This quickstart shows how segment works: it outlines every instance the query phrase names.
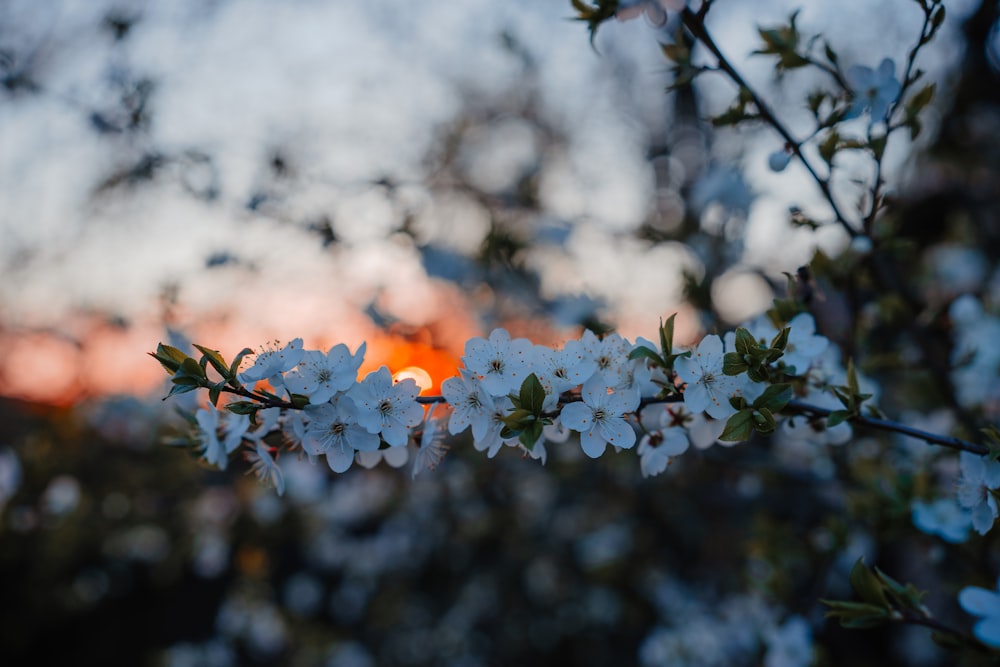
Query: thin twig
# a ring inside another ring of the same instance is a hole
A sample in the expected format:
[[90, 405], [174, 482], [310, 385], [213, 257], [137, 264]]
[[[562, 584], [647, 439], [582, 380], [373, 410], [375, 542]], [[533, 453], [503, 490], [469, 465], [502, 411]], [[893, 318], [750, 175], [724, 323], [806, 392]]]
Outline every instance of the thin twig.
[[728, 75], [730, 79], [749, 94], [762, 120], [769, 124], [782, 137], [805, 168], [820, 189], [831, 208], [837, 221], [852, 238], [859, 236], [860, 232], [849, 223], [837, 204], [832, 192], [829, 180], [821, 177], [801, 150], [802, 143], [795, 138], [769, 107], [734, 68], [723, 54], [705, 27], [704, 22], [689, 9], [685, 8], [681, 14], [683, 23], [690, 33], [710, 51], [718, 62], [718, 67]]

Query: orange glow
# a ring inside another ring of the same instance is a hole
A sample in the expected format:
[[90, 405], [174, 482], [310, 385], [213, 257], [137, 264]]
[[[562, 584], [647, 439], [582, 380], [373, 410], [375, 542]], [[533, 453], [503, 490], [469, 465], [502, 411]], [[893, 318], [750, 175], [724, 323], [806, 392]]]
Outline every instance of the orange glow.
[[433, 380], [428, 372], [419, 367], [414, 366], [410, 366], [401, 370], [394, 374], [393, 378], [395, 382], [399, 382], [408, 379], [414, 380], [421, 393], [425, 393], [433, 384]]
[[458, 374], [460, 360], [450, 353], [423, 342], [413, 341], [400, 336], [386, 335], [379, 335], [368, 341], [366, 357], [358, 373], [361, 378], [384, 365], [394, 372], [397, 380], [406, 377], [412, 377], [420, 387], [423, 395], [440, 395], [440, 386], [443, 381]]

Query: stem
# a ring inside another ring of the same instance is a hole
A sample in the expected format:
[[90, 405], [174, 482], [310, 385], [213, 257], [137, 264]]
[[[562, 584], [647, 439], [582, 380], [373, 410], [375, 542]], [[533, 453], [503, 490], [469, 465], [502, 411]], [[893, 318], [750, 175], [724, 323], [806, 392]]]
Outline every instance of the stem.
[[[897, 433], [919, 439], [931, 444], [937, 445], [981, 455], [989, 454], [989, 449], [985, 446], [949, 436], [940, 435], [918, 429], [890, 420], [854, 415], [847, 420], [851, 423], [865, 426], [873, 429]], [[797, 400], [792, 400], [785, 406], [785, 410], [795, 413], [824, 417], [829, 416], [834, 410], [813, 405]]]
[[[916, 438], [927, 443], [961, 451], [965, 451], [979, 455], [989, 454], [989, 449], [982, 445], [957, 438], [928, 432], [891, 420], [855, 415], [847, 419], [850, 423], [881, 431], [892, 432]], [[243, 388], [236, 389], [226, 387], [223, 391], [241, 396], [258, 402], [267, 408], [276, 407], [287, 409], [303, 409], [288, 401], [277, 400], [248, 391]], [[834, 410], [814, 405], [798, 400], [791, 400], [782, 411], [819, 417], [828, 417]], [[648, 405], [683, 402], [683, 396], [674, 395], [664, 398], [645, 398], [640, 401], [640, 408]], [[419, 405], [434, 405], [447, 402], [443, 395], [419, 396], [415, 399]], [[566, 393], [560, 397], [560, 405], [582, 401], [578, 394]]]
[[683, 23], [690, 33], [710, 51], [718, 62], [718, 67], [728, 75], [730, 79], [749, 94], [761, 118], [773, 128], [783, 139], [806, 169], [823, 194], [834, 214], [836, 220], [845, 230], [852, 239], [861, 233], [849, 223], [837, 204], [832, 192], [829, 180], [820, 176], [801, 150], [802, 143], [795, 138], [769, 107], [734, 68], [723, 54], [705, 27], [702, 17], [685, 8], [681, 14]]

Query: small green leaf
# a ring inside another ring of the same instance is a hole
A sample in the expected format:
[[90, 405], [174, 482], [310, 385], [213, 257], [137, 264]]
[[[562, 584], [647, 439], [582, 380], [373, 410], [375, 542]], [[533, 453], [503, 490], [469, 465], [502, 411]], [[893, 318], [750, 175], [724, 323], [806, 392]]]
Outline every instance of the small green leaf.
[[837, 410], [832, 412], [828, 415], [826, 424], [827, 428], [832, 428], [843, 422], [849, 418], [851, 413], [846, 410]]
[[663, 358], [656, 351], [644, 346], [640, 346], [635, 348], [630, 352], [628, 357], [630, 360], [639, 359], [648, 359], [654, 362], [654, 366], [662, 367], [666, 365]]
[[790, 327], [785, 327], [770, 341], [770, 348], [779, 350], [783, 352], [787, 347], [788, 340], [790, 333]]
[[205, 371], [200, 364], [191, 357], [188, 357], [183, 360], [177, 373], [183, 376], [195, 377], [197, 378], [206, 379]]
[[250, 415], [261, 409], [261, 405], [257, 403], [249, 401], [234, 401], [225, 405], [225, 409], [234, 414], [241, 415]]
[[531, 373], [526, 377], [521, 386], [519, 395], [521, 408], [530, 411], [530, 413], [537, 416], [541, 415], [546, 395], [543, 387], [535, 374]]
[[766, 409], [773, 413], [782, 410], [791, 399], [793, 395], [791, 383], [778, 383], [767, 387], [764, 391], [753, 403], [753, 407], [757, 409]]
[[825, 56], [830, 63], [834, 65], [838, 64], [839, 59], [835, 51], [831, 47], [828, 42], [824, 41], [824, 52]]
[[245, 348], [240, 351], [234, 359], [230, 367], [228, 377], [232, 378], [231, 384], [239, 385], [236, 381], [237, 372], [244, 357], [250, 354], [253, 354], [253, 350], [249, 348]]
[[831, 130], [823, 141], [819, 144], [818, 149], [822, 158], [828, 165], [832, 166], [832, 162], [840, 144], [840, 136], [836, 130]]
[[661, 319], [659, 330], [661, 348], [663, 355], [668, 355], [672, 354], [672, 344], [674, 332], [674, 324], [677, 313], [673, 313], [664, 323]]
[[723, 360], [723, 373], [728, 376], [738, 375], [748, 370], [749, 366], [740, 354], [735, 352], [725, 353]]
[[193, 391], [199, 388], [198, 385], [193, 385], [175, 384], [171, 389], [167, 396], [168, 397]]
[[761, 408], [753, 411], [754, 429], [759, 433], [765, 435], [773, 433], [776, 429], [776, 422], [771, 411], [766, 408]]
[[218, 351], [214, 350], [196, 344], [193, 346], [203, 353], [203, 361], [207, 360], [220, 375], [225, 379], [229, 379], [230, 370], [224, 359]]
[[736, 442], [748, 440], [753, 432], [754, 428], [753, 411], [749, 409], [745, 409], [738, 412], [730, 417], [727, 422], [723, 433], [719, 436], [719, 440], [730, 442]]
[[864, 565], [863, 558], [859, 558], [854, 565], [850, 574], [850, 583], [855, 592], [867, 603], [888, 609], [890, 605], [885, 595], [884, 588], [881, 581], [871, 569]]
[[936, 91], [936, 83], [930, 83], [925, 85], [906, 102], [906, 112], [908, 116], [915, 116], [932, 101]]
[[872, 137], [869, 142], [869, 146], [876, 160], [881, 160], [887, 144], [888, 134], [883, 134], [883, 135]]
[[172, 374], [179, 370], [181, 363], [189, 357], [177, 348], [159, 343], [155, 353], [149, 353], [153, 358], [157, 359], [166, 370]]

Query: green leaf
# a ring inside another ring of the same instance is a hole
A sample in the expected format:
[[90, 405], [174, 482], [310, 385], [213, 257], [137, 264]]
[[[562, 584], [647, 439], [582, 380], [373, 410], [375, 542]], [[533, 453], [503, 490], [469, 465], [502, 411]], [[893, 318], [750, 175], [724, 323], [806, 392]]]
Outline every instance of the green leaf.
[[744, 441], [750, 438], [754, 429], [753, 410], [748, 409], [744, 409], [731, 416], [728, 420], [723, 433], [719, 436], [719, 440], [730, 442], [735, 442]]
[[213, 406], [217, 406], [221, 391], [220, 385], [213, 385], [209, 390], [209, 398]]
[[225, 409], [234, 414], [241, 415], [252, 415], [263, 407], [257, 403], [249, 401], [234, 401], [225, 405]]
[[766, 408], [761, 408], [753, 412], [754, 429], [759, 433], [765, 435], [772, 433], [776, 430], [776, 422], [771, 411]]
[[723, 366], [723, 373], [728, 376], [738, 375], [748, 370], [749, 366], [741, 355], [735, 352], [724, 353]]
[[689, 63], [691, 57], [689, 49], [680, 41], [675, 43], [660, 43], [661, 51], [667, 59], [675, 63], [682, 64]]
[[155, 353], [148, 353], [154, 358], [169, 372], [173, 374], [179, 369], [181, 364], [188, 356], [177, 348], [159, 343]]
[[519, 395], [521, 408], [527, 410], [532, 414], [536, 416], [541, 416], [546, 395], [543, 387], [535, 374], [531, 373], [526, 377], [521, 386]]
[[855, 592], [867, 603], [879, 606], [887, 610], [890, 606], [881, 581], [872, 570], [865, 566], [862, 557], [857, 560], [850, 574], [850, 583]]
[[228, 377], [232, 379], [230, 384], [235, 384], [236, 387], [240, 386], [236, 379], [238, 369], [244, 357], [250, 354], [253, 354], [253, 350], [249, 348], [245, 348], [240, 351], [234, 359], [230, 367]]
[[645, 346], [640, 346], [635, 348], [629, 353], [628, 357], [630, 360], [639, 359], [648, 359], [653, 361], [655, 365], [661, 367], [666, 366], [664, 359], [655, 351]]
[[676, 315], [675, 312], [665, 322], [661, 320], [659, 330], [661, 348], [663, 355], [668, 355], [672, 354], [672, 344], [674, 332], [674, 326]]
[[912, 583], [902, 584], [886, 574], [877, 567], [874, 567], [874, 574], [884, 587], [897, 605], [926, 616], [929, 615], [922, 602], [927, 593], [919, 590]]
[[836, 130], [831, 130], [823, 141], [818, 145], [818, 150], [822, 158], [828, 165], [832, 166], [832, 162], [839, 146], [840, 140], [840, 136]]
[[884, 153], [888, 137], [887, 133], [882, 135], [873, 137], [869, 140], [869, 146], [876, 160], [881, 160]]
[[542, 421], [536, 421], [519, 433], [518, 440], [523, 444], [528, 451], [532, 451], [534, 446], [541, 436], [544, 427]]
[[846, 410], [837, 410], [832, 412], [828, 415], [826, 424], [827, 428], [831, 428], [845, 421], [850, 417], [851, 413]]
[[771, 349], [776, 349], [783, 352], [787, 347], [788, 340], [790, 333], [790, 327], [785, 326], [771, 341], [770, 346]]
[[834, 65], [838, 65], [839, 59], [835, 51], [831, 47], [828, 42], [824, 41], [824, 52], [825, 56], [830, 63]]
[[207, 379], [204, 368], [196, 361], [192, 357], [188, 357], [183, 360], [177, 373], [182, 376], [197, 377], [195, 378]]
[[168, 397], [193, 391], [199, 388], [199, 386], [195, 385], [175, 384], [171, 389], [167, 396]]
[[906, 114], [911, 117], [915, 116], [932, 101], [936, 91], [936, 83], [930, 83], [925, 85], [906, 102]]
[[197, 349], [203, 353], [203, 360], [207, 360], [220, 375], [225, 379], [229, 379], [230, 370], [224, 359], [218, 351], [207, 348], [197, 344], [193, 344]]
[[753, 403], [753, 407], [757, 409], [766, 409], [773, 413], [782, 410], [793, 396], [792, 385], [788, 383], [778, 383], [767, 387], [764, 391]]

